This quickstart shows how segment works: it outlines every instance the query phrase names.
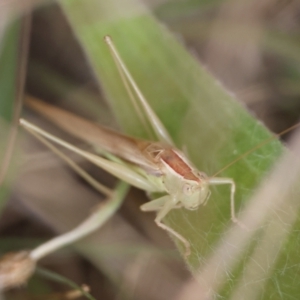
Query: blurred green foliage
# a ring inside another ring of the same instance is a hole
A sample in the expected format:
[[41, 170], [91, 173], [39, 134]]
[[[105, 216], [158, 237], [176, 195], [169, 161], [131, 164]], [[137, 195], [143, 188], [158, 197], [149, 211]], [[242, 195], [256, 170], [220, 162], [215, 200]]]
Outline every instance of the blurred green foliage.
[[[0, 45], [0, 90], [0, 167], [1, 173], [0, 177], [6, 173], [6, 168], [4, 159], [8, 159], [6, 153], [9, 141], [10, 141], [11, 127], [15, 111], [15, 103], [18, 87], [18, 68], [19, 64], [20, 44], [21, 24], [19, 20], [13, 22], [7, 26], [6, 30]], [[5, 179], [1, 178], [2, 179], [0, 191], [0, 208], [2, 209], [7, 199], [8, 190], [6, 185], [7, 183]]]

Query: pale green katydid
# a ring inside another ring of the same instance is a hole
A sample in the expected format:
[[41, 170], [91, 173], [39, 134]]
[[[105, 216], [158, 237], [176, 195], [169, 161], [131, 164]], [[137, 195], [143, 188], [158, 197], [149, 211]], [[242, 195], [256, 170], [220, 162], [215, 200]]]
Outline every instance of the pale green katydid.
[[[53, 136], [25, 120], [21, 119], [19, 123], [30, 131], [34, 132], [79, 154], [119, 178], [136, 187], [144, 190], [149, 193], [157, 192], [165, 194], [161, 197], [153, 200], [141, 206], [142, 211], [157, 211], [155, 221], [157, 225], [179, 239], [186, 246], [185, 256], [190, 255], [190, 243], [180, 234], [162, 222], [163, 218], [174, 208], [185, 208], [189, 210], [194, 210], [207, 203], [210, 195], [209, 185], [230, 185], [231, 189], [230, 194], [231, 218], [235, 223], [239, 223], [235, 215], [234, 203], [235, 187], [234, 179], [229, 178], [215, 177], [209, 177], [204, 173], [198, 171], [180, 150], [176, 149], [167, 131], [151, 108], [121, 59], [113, 44], [111, 39], [107, 36], [105, 40], [109, 47], [134, 106], [139, 116], [147, 115], [150, 126], [159, 142], [154, 142], [136, 139], [99, 126], [65, 111], [43, 103], [29, 96], [26, 102], [29, 106], [43, 115], [68, 132], [90, 143], [103, 150], [111, 153], [123, 161], [112, 161], [79, 149]], [[238, 160], [269, 141], [269, 139], [238, 158]], [[146, 127], [148, 122], [144, 122]]]
[[156, 192], [166, 194], [161, 197], [153, 200], [141, 206], [142, 211], [158, 211], [155, 220], [157, 225], [179, 239], [186, 246], [185, 256], [190, 255], [190, 243], [180, 234], [162, 222], [163, 218], [173, 209], [182, 207], [191, 210], [195, 210], [201, 205], [205, 205], [210, 195], [209, 185], [216, 185], [227, 184], [231, 186], [231, 216], [233, 221], [237, 222], [234, 209], [235, 182], [230, 178], [208, 177], [205, 173], [199, 172], [188, 160], [182, 152], [175, 148], [173, 141], [159, 119], [149, 105], [124, 64], [114, 46], [109, 36], [104, 38], [108, 45], [138, 114], [142, 115], [141, 110], [146, 115], [159, 142], [153, 142], [135, 139], [104, 128], [54, 107], [42, 103], [29, 97], [27, 101], [29, 106], [42, 114], [70, 133], [93, 144], [98, 147], [124, 160], [124, 164], [106, 159], [79, 149], [57, 138], [21, 118], [20, 124], [27, 129], [45, 137], [81, 155], [112, 174], [136, 187], [151, 193]]

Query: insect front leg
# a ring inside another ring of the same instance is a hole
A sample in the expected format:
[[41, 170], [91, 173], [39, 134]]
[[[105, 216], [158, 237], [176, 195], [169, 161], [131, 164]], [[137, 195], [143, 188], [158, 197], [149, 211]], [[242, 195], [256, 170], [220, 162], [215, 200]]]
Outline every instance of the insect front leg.
[[144, 204], [140, 206], [140, 209], [145, 212], [160, 211], [165, 204], [169, 199], [170, 197], [169, 195], [165, 195], [165, 196], [155, 199]]
[[151, 201], [141, 206], [141, 210], [146, 211], [158, 211], [157, 217], [154, 220], [157, 225], [161, 228], [167, 231], [178, 239], [184, 244], [186, 249], [185, 253], [185, 257], [188, 257], [190, 254], [190, 243], [181, 235], [170, 227], [161, 222], [163, 219], [172, 209], [181, 207], [181, 206], [176, 198], [177, 197], [172, 197], [168, 195]]
[[231, 220], [238, 225], [243, 228], [245, 228], [247, 227], [236, 218], [235, 209], [235, 194], [236, 186], [234, 180], [231, 178], [213, 177], [214, 178], [209, 178], [209, 184], [212, 185], [222, 185], [226, 184], [231, 186], [230, 200], [231, 216]]
[[[140, 209], [145, 212], [149, 212], [160, 211], [167, 201], [169, 200], [170, 196], [168, 195], [161, 197], [157, 199], [155, 199], [144, 204], [140, 206]], [[182, 204], [180, 203], [178, 203], [177, 205], [172, 208], [175, 209], [182, 208]]]

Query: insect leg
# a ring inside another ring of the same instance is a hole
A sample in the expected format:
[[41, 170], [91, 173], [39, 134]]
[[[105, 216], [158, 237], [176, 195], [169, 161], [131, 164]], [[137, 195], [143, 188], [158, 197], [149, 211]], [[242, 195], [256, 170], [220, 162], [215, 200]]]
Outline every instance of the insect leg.
[[238, 221], [235, 215], [235, 202], [234, 198], [235, 196], [235, 192], [236, 186], [234, 180], [230, 178], [214, 177], [213, 178], [209, 178], [209, 184], [214, 185], [222, 185], [226, 184], [231, 186], [230, 206], [231, 208], [231, 218], [233, 222], [238, 223]]
[[157, 211], [161, 210], [170, 197], [169, 195], [166, 195], [157, 199], [155, 199], [144, 204], [140, 206], [140, 209], [145, 212]]
[[[157, 211], [161, 210], [163, 206], [166, 202], [170, 196], [168, 195], [161, 197], [157, 199], [155, 199], [144, 204], [140, 206], [140, 209], [145, 212]], [[177, 209], [182, 208], [182, 204], [180, 203], [179, 203], [175, 205], [177, 206], [172, 207], [174, 208], [172, 209]]]
[[190, 254], [190, 244], [184, 237], [174, 230], [168, 226], [163, 223], [162, 224], [162, 220], [170, 211], [178, 206], [178, 200], [174, 197], [167, 196], [154, 200], [152, 201], [157, 201], [154, 206], [156, 205], [163, 204], [160, 202], [165, 202], [163, 206], [159, 209], [157, 216], [155, 219], [155, 223], [161, 228], [167, 231], [178, 239], [184, 244], [186, 249], [185, 253], [185, 257], [188, 257]]
[[238, 225], [243, 228], [245, 228], [247, 227], [236, 218], [235, 209], [235, 194], [236, 186], [234, 180], [231, 178], [213, 177], [211, 178], [209, 178], [208, 183], [212, 185], [221, 185], [226, 184], [231, 186], [230, 204], [231, 212], [231, 220]]
[[113, 192], [98, 182], [70, 159], [62, 152], [48, 141], [41, 135], [29, 127], [25, 127], [27, 131], [37, 138], [41, 142], [62, 159], [76, 172], [81, 176], [93, 187], [100, 192], [106, 195], [106, 200], [84, 221], [81, 224], [70, 231], [54, 238], [47, 242], [39, 246], [30, 252], [30, 257], [35, 261], [36, 261], [60, 248], [65, 246], [78, 240], [94, 231], [109, 219], [120, 206], [130, 186], [121, 181], [117, 186]]
[[20, 119], [20, 125], [27, 129], [28, 131], [37, 133], [39, 135], [44, 137], [53, 142], [62, 146], [71, 151], [80, 155], [113, 175], [120, 179], [125, 181], [130, 184], [138, 188], [151, 192], [156, 190], [156, 187], [151, 184], [147, 179], [140, 175], [131, 168], [105, 159], [101, 157], [80, 149], [54, 136], [38, 127], [27, 121], [23, 119]]
[[26, 128], [26, 130], [42, 143], [58, 156], [66, 163], [80, 176], [85, 180], [94, 188], [99, 192], [102, 193], [108, 197], [110, 197], [112, 193], [110, 189], [103, 185], [88, 174], [85, 170], [80, 167], [65, 154], [52, 144], [45, 138], [35, 132], [30, 130], [31, 129]]
[[[106, 36], [104, 39], [108, 46], [111, 52], [113, 59], [114, 59], [122, 79], [124, 83], [124, 85], [127, 90], [133, 105], [136, 110], [139, 117], [142, 118], [139, 107], [141, 107], [143, 112], [147, 117], [151, 127], [159, 141], [162, 141], [170, 145], [174, 145], [174, 143], [168, 132], [160, 120], [150, 106], [130, 73], [122, 59], [119, 54], [110, 36]], [[136, 96], [138, 98], [136, 99], [130, 89], [130, 87]], [[143, 120], [140, 121], [144, 124]]]

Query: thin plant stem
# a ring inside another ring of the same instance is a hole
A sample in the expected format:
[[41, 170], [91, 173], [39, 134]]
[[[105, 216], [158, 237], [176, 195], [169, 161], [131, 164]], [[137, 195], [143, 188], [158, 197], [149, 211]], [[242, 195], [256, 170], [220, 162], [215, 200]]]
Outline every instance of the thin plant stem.
[[91, 233], [102, 226], [116, 211], [119, 208], [123, 201], [129, 188], [129, 185], [121, 181], [117, 186], [112, 196], [103, 203], [84, 221], [79, 225], [72, 230], [55, 238], [39, 246], [30, 252], [30, 256], [35, 262], [42, 258], [51, 253], [76, 241]]

